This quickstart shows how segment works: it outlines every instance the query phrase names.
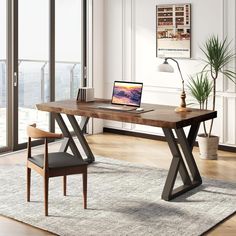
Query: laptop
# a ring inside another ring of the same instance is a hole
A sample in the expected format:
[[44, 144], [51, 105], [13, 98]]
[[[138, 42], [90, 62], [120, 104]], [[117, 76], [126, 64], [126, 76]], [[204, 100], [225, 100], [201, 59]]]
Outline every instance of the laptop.
[[111, 102], [111, 103], [112, 104], [99, 106], [98, 108], [105, 109], [115, 110], [124, 111], [129, 111], [136, 110], [141, 104], [142, 91], [143, 87], [143, 83], [137, 82], [116, 81], [114, 81], [112, 97]]

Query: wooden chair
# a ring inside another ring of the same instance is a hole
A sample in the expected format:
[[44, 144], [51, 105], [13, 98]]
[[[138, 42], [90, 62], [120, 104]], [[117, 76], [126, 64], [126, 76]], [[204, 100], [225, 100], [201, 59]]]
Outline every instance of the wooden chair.
[[[27, 166], [27, 201], [30, 202], [30, 196], [31, 174], [31, 169], [33, 169], [37, 172], [44, 177], [44, 192], [45, 212], [45, 216], [48, 216], [48, 192], [49, 178], [52, 177], [63, 176], [63, 188], [64, 196], [66, 196], [66, 184], [67, 180], [65, 176], [75, 174], [82, 174], [83, 180], [83, 198], [84, 209], [88, 208], [87, 207], [87, 163], [82, 161], [70, 154], [65, 152], [48, 153], [48, 139], [59, 139], [63, 137], [63, 135], [44, 131], [36, 128], [36, 123], [27, 127], [28, 141]], [[45, 150], [43, 154], [32, 156], [31, 153], [31, 138], [36, 139], [44, 139], [45, 146]]]

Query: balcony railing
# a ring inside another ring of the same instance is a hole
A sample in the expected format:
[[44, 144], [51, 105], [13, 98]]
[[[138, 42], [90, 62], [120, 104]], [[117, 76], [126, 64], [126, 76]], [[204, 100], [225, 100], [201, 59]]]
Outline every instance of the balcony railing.
[[[30, 108], [34, 107], [35, 103], [44, 102], [49, 101], [49, 97], [50, 85], [48, 69], [49, 63], [48, 61], [40, 60], [35, 60], [19, 59], [19, 76], [18, 80], [19, 90], [18, 92], [19, 96], [19, 106], [23, 107]], [[56, 100], [60, 100], [70, 98], [74, 98], [80, 85], [81, 77], [81, 66], [80, 62], [66, 61], [56, 61], [56, 74], [55, 83], [56, 87], [55, 90]], [[7, 87], [6, 74], [6, 60], [0, 58], [0, 107], [6, 107], [6, 102]]]

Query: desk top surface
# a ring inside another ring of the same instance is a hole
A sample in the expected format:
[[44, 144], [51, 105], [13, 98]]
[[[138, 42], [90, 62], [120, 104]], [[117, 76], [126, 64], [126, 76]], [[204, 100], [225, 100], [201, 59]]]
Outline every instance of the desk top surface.
[[217, 117], [217, 112], [215, 111], [204, 110], [194, 109], [190, 112], [175, 112], [175, 107], [171, 106], [164, 105], [148, 104], [143, 104], [140, 106], [146, 110], [153, 110], [147, 112], [129, 111], [127, 112], [114, 110], [110, 110], [98, 108], [98, 106], [110, 104], [110, 100], [106, 99], [97, 99], [93, 102], [78, 102], [75, 100], [67, 100], [45, 103], [40, 104], [36, 104], [37, 109], [43, 111], [73, 115], [83, 116], [117, 121], [139, 124], [167, 128], [179, 128], [187, 126]]

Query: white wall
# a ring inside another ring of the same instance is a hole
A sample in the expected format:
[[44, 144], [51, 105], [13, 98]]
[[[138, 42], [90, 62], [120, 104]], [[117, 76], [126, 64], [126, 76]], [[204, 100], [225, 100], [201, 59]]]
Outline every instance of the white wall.
[[[111, 98], [112, 84], [114, 80], [123, 80], [140, 81], [144, 82], [143, 102], [165, 104], [179, 106], [181, 81], [178, 72], [171, 74], [157, 72], [157, 66], [163, 60], [156, 58], [156, 5], [161, 4], [184, 3], [191, 3], [192, 13], [192, 39], [191, 43], [192, 47], [192, 59], [186, 59], [178, 60], [185, 80], [188, 80], [188, 75], [200, 71], [202, 67], [202, 63], [199, 59], [204, 57], [199, 47], [211, 34], [217, 34], [222, 40], [226, 35], [229, 40], [232, 40], [232, 46], [236, 49], [235, 36], [235, 15], [236, 5], [234, 0], [173, 0], [169, 1], [163, 0], [104, 0], [103, 19], [103, 37], [103, 61], [104, 97]], [[217, 103], [218, 117], [215, 122], [214, 129], [214, 133], [220, 136], [222, 144], [236, 146], [236, 102], [235, 87], [226, 80], [220, 78], [217, 85]], [[115, 122], [105, 121], [103, 126], [107, 127], [152, 133], [157, 134], [162, 134], [161, 130], [157, 128], [134, 125]], [[235, 69], [235, 61], [231, 66]]]

